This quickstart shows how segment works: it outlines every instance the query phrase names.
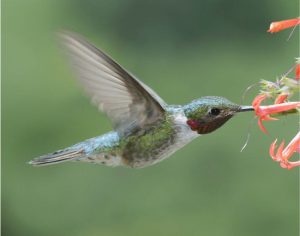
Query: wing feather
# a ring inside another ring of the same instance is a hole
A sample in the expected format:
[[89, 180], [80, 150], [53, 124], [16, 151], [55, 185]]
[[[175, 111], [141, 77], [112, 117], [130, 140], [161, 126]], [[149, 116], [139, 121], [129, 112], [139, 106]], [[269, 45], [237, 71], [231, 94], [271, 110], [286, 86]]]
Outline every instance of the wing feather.
[[140, 81], [131, 75], [117, 63], [106, 54], [79, 36], [73, 33], [64, 33], [60, 34], [62, 41], [70, 56], [72, 65], [77, 73], [80, 81], [86, 91], [91, 97], [93, 102], [97, 105], [99, 109], [107, 114], [111, 120], [115, 129], [122, 135], [134, 132], [147, 126], [151, 125], [160, 120], [164, 117], [166, 103], [151, 89]]

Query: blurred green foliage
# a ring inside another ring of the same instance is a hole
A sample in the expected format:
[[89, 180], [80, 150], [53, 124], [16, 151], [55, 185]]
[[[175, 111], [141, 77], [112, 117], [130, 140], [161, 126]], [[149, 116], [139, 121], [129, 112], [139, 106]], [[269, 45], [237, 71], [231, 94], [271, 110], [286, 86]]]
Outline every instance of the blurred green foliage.
[[[290, 117], [266, 124], [271, 134], [267, 136], [261, 133], [255, 124], [250, 130], [251, 138], [245, 151], [240, 153], [252, 118], [252, 114], [240, 114], [215, 133], [200, 138], [176, 153], [170, 159], [149, 168], [138, 170], [122, 168], [110, 168], [87, 164], [71, 163], [35, 169], [25, 163], [32, 158], [108, 131], [112, 128], [107, 118], [90, 105], [89, 99], [83, 95], [81, 88], [77, 85], [57, 45], [54, 32], [64, 28], [78, 32], [106, 51], [160, 94], [167, 102], [183, 104], [203, 95], [220, 95], [239, 103], [245, 88], [263, 78], [273, 80], [288, 70], [297, 54], [298, 38], [296, 34], [287, 42], [289, 30], [273, 35], [265, 33], [271, 21], [292, 18], [298, 16], [298, 2], [282, 0], [243, 1], [233, 0], [146, 1], [136, 0], [25, 0], [2, 0], [2, 235], [50, 235], [88, 235], [244, 235], [297, 235], [299, 220], [299, 172], [283, 170], [268, 157], [268, 146], [276, 137], [290, 139], [296, 134], [297, 117]], [[250, 93], [242, 103], [249, 104], [257, 92]]]

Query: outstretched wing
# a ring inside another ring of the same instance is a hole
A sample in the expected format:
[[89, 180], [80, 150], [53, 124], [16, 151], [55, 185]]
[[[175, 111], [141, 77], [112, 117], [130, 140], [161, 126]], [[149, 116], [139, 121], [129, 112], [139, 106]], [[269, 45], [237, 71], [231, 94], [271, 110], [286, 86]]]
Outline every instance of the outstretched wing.
[[97, 105], [100, 110], [107, 114], [111, 120], [116, 131], [121, 135], [125, 135], [129, 132], [138, 130], [163, 118], [165, 110], [164, 108], [166, 104], [155, 92], [131, 75], [123, 68], [106, 54], [76, 34], [70, 33], [61, 33], [60, 36], [67, 51], [71, 58], [71, 61], [78, 76], [86, 91], [92, 98], [93, 103]]

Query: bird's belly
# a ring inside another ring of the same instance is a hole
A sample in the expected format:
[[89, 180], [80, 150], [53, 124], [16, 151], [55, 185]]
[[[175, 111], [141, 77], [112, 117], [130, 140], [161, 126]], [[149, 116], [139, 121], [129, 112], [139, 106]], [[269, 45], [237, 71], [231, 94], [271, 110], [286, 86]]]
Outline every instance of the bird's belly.
[[194, 139], [199, 136], [197, 133], [192, 131], [184, 126], [178, 125], [180, 126], [172, 126], [169, 131], [163, 130], [155, 130], [154, 132], [138, 138], [136, 138], [131, 142], [127, 146], [122, 154], [123, 163], [128, 166], [135, 168], [141, 168], [149, 166], [157, 163], [165, 159], [178, 150]]
[[125, 165], [135, 168], [140, 168], [155, 164], [156, 163], [162, 160], [177, 150], [177, 149], [174, 148], [174, 145], [171, 140], [167, 142], [162, 144], [161, 144], [152, 149], [148, 149], [144, 150], [139, 148], [139, 147], [135, 150], [131, 149], [130, 153], [125, 151], [123, 155], [122, 156], [123, 161]]
[[141, 168], [156, 164], [157, 163], [167, 158], [173, 154], [175, 152], [194, 139], [194, 138], [189, 139], [185, 139], [184, 143], [183, 140], [174, 138], [176, 139], [175, 140], [171, 140], [168, 142], [163, 144], [158, 148], [152, 150], [148, 150], [145, 152], [142, 151], [130, 153], [132, 154], [129, 157], [123, 156], [122, 157], [124, 164], [134, 168]]

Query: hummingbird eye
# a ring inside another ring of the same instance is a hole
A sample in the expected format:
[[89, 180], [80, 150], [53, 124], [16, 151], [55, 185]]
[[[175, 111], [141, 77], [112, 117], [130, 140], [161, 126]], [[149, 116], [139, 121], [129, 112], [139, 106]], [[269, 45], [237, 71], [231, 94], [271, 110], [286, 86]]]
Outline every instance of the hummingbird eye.
[[215, 116], [219, 115], [221, 111], [219, 110], [221, 109], [216, 108], [212, 108], [209, 112], [210, 115]]

